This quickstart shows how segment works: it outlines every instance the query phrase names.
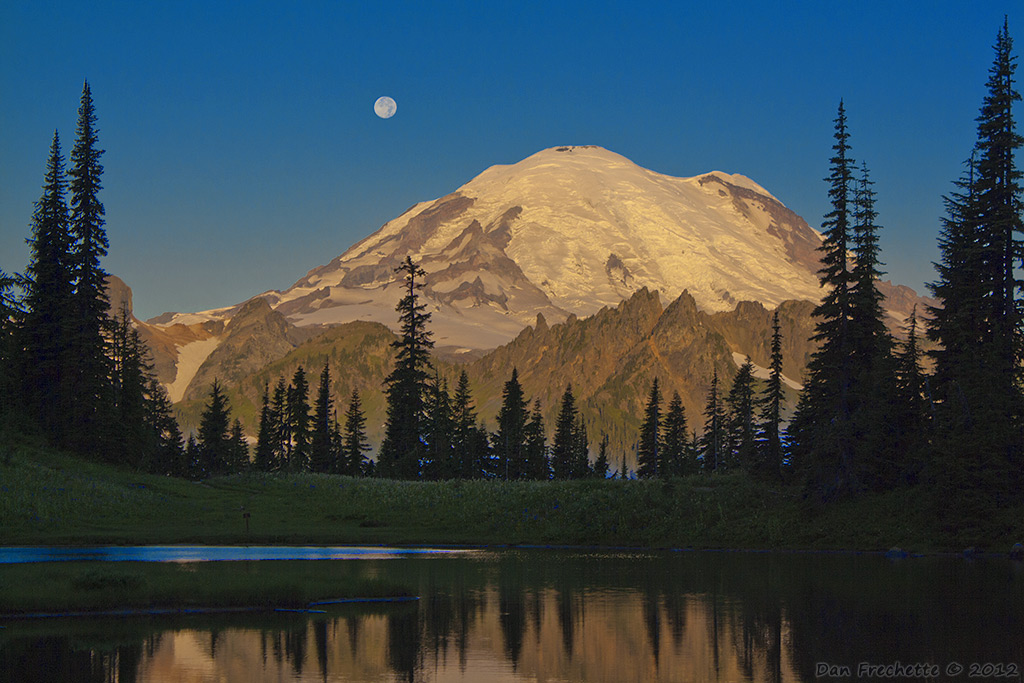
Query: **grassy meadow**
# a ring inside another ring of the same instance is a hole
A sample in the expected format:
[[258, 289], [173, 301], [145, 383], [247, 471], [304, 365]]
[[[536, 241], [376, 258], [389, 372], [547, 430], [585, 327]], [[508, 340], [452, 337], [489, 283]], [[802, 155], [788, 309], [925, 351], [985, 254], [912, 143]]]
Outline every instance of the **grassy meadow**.
[[869, 495], [814, 510], [805, 507], [796, 488], [767, 486], [742, 473], [646, 481], [503, 482], [497, 481], [406, 482], [327, 475], [249, 473], [195, 482], [144, 474], [74, 458], [37, 445], [9, 445], [0, 458], [0, 544], [339, 544], [566, 545], [738, 549], [833, 550], [883, 551], [895, 545], [916, 552], [959, 551], [969, 546], [1003, 553], [1024, 536], [1024, 508], [997, 511], [980, 526], [942, 528], [933, 521], [934, 502], [912, 490]]

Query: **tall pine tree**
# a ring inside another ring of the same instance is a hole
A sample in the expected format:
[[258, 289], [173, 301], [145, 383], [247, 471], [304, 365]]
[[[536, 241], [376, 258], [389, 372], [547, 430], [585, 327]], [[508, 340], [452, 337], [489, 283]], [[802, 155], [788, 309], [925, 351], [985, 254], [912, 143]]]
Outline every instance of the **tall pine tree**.
[[726, 401], [728, 406], [729, 457], [730, 465], [750, 470], [754, 462], [756, 434], [754, 414], [755, 399], [753, 365], [748, 356], [736, 373]]
[[879, 256], [877, 214], [875, 210], [875, 195], [865, 163], [862, 168], [855, 190], [854, 261], [851, 271], [853, 282], [851, 293], [851, 340], [853, 363], [853, 380], [851, 386], [856, 467], [865, 486], [881, 490], [895, 485], [899, 477], [896, 461], [901, 455], [894, 447], [897, 426], [892, 421], [896, 401], [891, 337], [885, 324], [884, 296], [877, 287], [882, 274]]
[[709, 389], [704, 413], [705, 421], [703, 434], [700, 441], [700, 448], [703, 458], [703, 467], [706, 472], [722, 472], [727, 468], [728, 452], [728, 419], [720, 393], [717, 369], [713, 373], [712, 383]]
[[663, 421], [660, 451], [659, 475], [663, 478], [690, 474], [696, 471], [696, 460], [689, 454], [687, 423], [684, 407], [679, 392], [674, 392], [667, 408]]
[[152, 369], [146, 358], [148, 353], [132, 324], [126, 304], [113, 320], [110, 344], [114, 406], [117, 428], [117, 440], [116, 459], [119, 463], [143, 469], [156, 447], [155, 435], [146, 421], [148, 381], [152, 374]]
[[106, 283], [107, 274], [99, 264], [109, 246], [105, 230], [104, 207], [98, 197], [103, 166], [98, 162], [103, 152], [98, 146], [95, 111], [90, 88], [87, 81], [83, 89], [78, 115], [75, 144], [71, 154], [70, 181], [70, 229], [74, 242], [71, 260], [75, 281], [73, 326], [67, 338], [70, 353], [75, 360], [72, 384], [71, 426], [73, 443], [78, 450], [98, 455], [105, 451], [111, 453], [113, 420], [109, 378], [111, 373], [106, 341], [108, 326]]
[[637, 476], [641, 478], [652, 478], [658, 476], [659, 472], [661, 439], [661, 396], [658, 379], [655, 377], [648, 395], [644, 419], [641, 425], [638, 446], [638, 463]]
[[512, 374], [503, 389], [503, 401], [497, 417], [498, 428], [491, 438], [497, 476], [510, 480], [525, 477], [525, 429], [527, 421], [527, 401], [518, 378], [517, 368], [513, 367]]
[[299, 366], [294, 374], [292, 381], [287, 390], [287, 399], [286, 418], [291, 439], [291, 445], [288, 457], [288, 468], [293, 471], [307, 471], [310, 467], [310, 445], [311, 439], [309, 405], [309, 386], [303, 367]]
[[1024, 339], [1019, 272], [1024, 256], [1020, 175], [1015, 156], [1022, 143], [1013, 116], [1013, 104], [1021, 98], [1014, 85], [1016, 62], [1006, 21], [997, 38], [985, 96], [977, 121], [977, 141], [966, 176], [957, 183], [957, 191], [946, 199], [947, 212], [939, 242], [941, 260], [936, 266], [940, 278], [931, 289], [942, 305], [933, 309], [928, 335], [941, 345], [935, 353], [934, 387], [937, 406], [936, 437], [937, 460], [932, 471], [949, 509], [951, 497], [963, 497], [979, 507], [1005, 500], [1024, 478], [1024, 374]]
[[527, 478], [534, 480], [548, 480], [551, 475], [551, 469], [546, 438], [546, 434], [540, 399], [536, 398], [524, 429], [525, 448], [527, 465]]
[[589, 440], [586, 424], [582, 414], [578, 414], [577, 421], [573, 433], [571, 466], [569, 477], [575, 479], [587, 477], [592, 474], [592, 468], [590, 462]]
[[279, 427], [277, 423], [279, 419], [274, 413], [270, 401], [269, 383], [265, 383], [262, 396], [257, 441], [253, 464], [253, 468], [262, 472], [269, 472], [278, 469], [277, 455]]
[[278, 378], [271, 400], [271, 410], [270, 414], [273, 440], [273, 460], [276, 464], [275, 469], [286, 469], [291, 450], [291, 434], [290, 421], [288, 417], [288, 387], [283, 376]]
[[551, 467], [554, 479], [571, 479], [577, 476], [578, 443], [577, 410], [570, 385], [568, 385], [560, 400], [560, 409], [557, 417], [551, 453]]
[[232, 424], [229, 435], [227, 445], [227, 449], [228, 457], [226, 469], [228, 474], [242, 472], [250, 466], [250, 456], [248, 443], [240, 419], [236, 418]]
[[457, 471], [455, 476], [464, 479], [481, 478], [484, 468], [484, 460], [487, 448], [486, 436], [481, 434], [482, 430], [477, 425], [477, 418], [469, 383], [468, 375], [464, 369], [460, 374], [452, 406], [454, 424], [452, 439], [453, 454]]
[[852, 317], [854, 280], [848, 260], [855, 217], [853, 160], [849, 154], [849, 137], [844, 106], [841, 101], [835, 123], [833, 154], [830, 160], [829, 191], [831, 209], [823, 221], [823, 241], [820, 247], [822, 266], [818, 276], [826, 295], [813, 312], [817, 320], [813, 339], [819, 346], [809, 362], [803, 392], [788, 431], [792, 456], [804, 474], [808, 494], [821, 502], [861, 489], [860, 473], [855, 458], [853, 389], [854, 373]]
[[365, 430], [365, 420], [358, 391], [354, 389], [351, 396], [346, 414], [342, 437], [342, 462], [346, 465], [343, 473], [352, 476], [362, 476], [368, 473], [369, 463], [366, 454], [370, 449]]
[[376, 469], [380, 476], [401, 479], [416, 479], [420, 474], [420, 462], [424, 456], [424, 430], [426, 397], [429, 390], [430, 349], [434, 346], [428, 326], [430, 316], [424, 304], [419, 303], [418, 294], [425, 272], [407, 256], [405, 260], [396, 270], [404, 279], [405, 294], [395, 309], [399, 312], [400, 337], [391, 344], [396, 350], [395, 367], [385, 380], [386, 388], [387, 412], [385, 431]]
[[188, 473], [184, 450], [185, 446], [179, 425], [173, 411], [173, 407], [167, 392], [154, 375], [148, 378], [147, 420], [156, 437], [156, 451], [151, 469], [155, 472], [184, 478]]
[[192, 474], [196, 478], [203, 478], [227, 473], [233, 458], [229, 432], [230, 422], [230, 410], [220, 382], [215, 378], [211, 385], [209, 401], [206, 405], [200, 417], [200, 425], [198, 431], [198, 443], [199, 469]]
[[757, 456], [755, 471], [770, 480], [776, 481], [781, 478], [784, 456], [781, 434], [782, 406], [784, 397], [782, 386], [782, 340], [778, 309], [773, 313], [772, 326], [772, 336], [770, 350], [769, 375], [763, 393], [759, 398]]
[[930, 441], [929, 431], [930, 413], [928, 381], [923, 371], [921, 363], [924, 355], [919, 345], [919, 330], [915, 306], [906, 322], [906, 339], [896, 352], [894, 360], [895, 372], [895, 396], [893, 422], [896, 427], [896, 441], [892, 450], [899, 456], [895, 464], [898, 469], [899, 484], [915, 484], [923, 466], [923, 460]]
[[436, 372], [427, 395], [425, 428], [424, 433], [425, 444], [424, 459], [422, 466], [424, 479], [443, 480], [456, 478], [458, 473], [453, 442], [453, 436], [456, 427], [453, 406], [447, 383]]
[[54, 132], [49, 155], [42, 196], [36, 203], [32, 218], [31, 255], [26, 275], [24, 305], [26, 309], [20, 342], [23, 352], [22, 361], [24, 393], [28, 411], [57, 444], [69, 445], [73, 430], [72, 420], [74, 356], [69, 344], [75, 316], [74, 287], [75, 272], [71, 253], [73, 241], [70, 231], [70, 219], [65, 197], [67, 182], [58, 134]]
[[313, 411], [311, 431], [310, 454], [310, 469], [315, 472], [328, 472], [337, 473], [340, 469], [337, 455], [334, 450], [331, 427], [331, 418], [334, 413], [331, 392], [331, 381], [329, 367], [325, 364], [320, 376], [320, 380]]

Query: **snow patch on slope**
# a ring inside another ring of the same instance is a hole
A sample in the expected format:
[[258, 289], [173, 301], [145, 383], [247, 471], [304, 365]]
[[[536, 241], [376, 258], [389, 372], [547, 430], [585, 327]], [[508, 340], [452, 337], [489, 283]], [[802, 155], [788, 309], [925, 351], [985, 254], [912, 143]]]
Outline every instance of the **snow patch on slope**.
[[[770, 377], [770, 370], [753, 363], [752, 364], [754, 369], [753, 376], [759, 379], [766, 380]], [[781, 378], [783, 383], [795, 390], [800, 391], [804, 388], [802, 385], [782, 375]], [[732, 355], [733, 360], [737, 367], [741, 367], [747, 358], [747, 355], [737, 352], [733, 352]]]
[[212, 352], [219, 346], [221, 339], [217, 337], [211, 337], [207, 339], [191, 342], [178, 348], [178, 354], [177, 369], [174, 381], [166, 386], [170, 400], [175, 403], [181, 400], [188, 386], [202, 365]]

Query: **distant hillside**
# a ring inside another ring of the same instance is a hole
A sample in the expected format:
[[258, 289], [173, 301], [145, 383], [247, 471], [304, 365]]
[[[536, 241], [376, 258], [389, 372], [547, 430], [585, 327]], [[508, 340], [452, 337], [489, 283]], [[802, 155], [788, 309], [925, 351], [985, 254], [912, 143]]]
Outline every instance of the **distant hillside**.
[[[630, 468], [635, 466], [634, 442], [650, 383], [657, 375], [668, 399], [675, 390], [682, 396], [691, 429], [701, 430], [703, 404], [715, 369], [727, 388], [743, 356], [749, 354], [755, 365], [768, 366], [772, 312], [758, 303], [742, 302], [731, 311], [710, 314], [699, 310], [686, 291], [664, 308], [657, 293], [642, 289], [621, 303], [582, 320], [571, 315], [565, 322], [549, 326], [541, 315], [536, 324], [523, 330], [513, 341], [466, 365], [435, 358], [436, 372], [453, 387], [461, 370], [467, 370], [479, 415], [493, 431], [504, 385], [515, 366], [529, 398], [540, 398], [550, 433], [561, 395], [571, 381], [595, 449], [601, 431], [609, 433], [615, 463], [625, 454]], [[301, 364], [314, 388], [324, 364], [330, 367], [339, 417], [343, 415], [353, 388], [359, 390], [367, 416], [367, 429], [375, 447], [382, 436], [384, 417], [383, 381], [393, 365], [390, 343], [396, 336], [380, 323], [354, 322], [332, 328], [295, 347], [283, 357], [227, 383], [233, 410], [242, 418], [250, 434], [256, 434], [259, 404], [265, 384], [272, 386], [283, 376], [287, 383]], [[798, 383], [813, 347], [807, 342], [813, 327], [810, 302], [784, 302], [778, 307], [784, 342], [784, 372], [793, 385]], [[208, 386], [195, 398], [177, 406], [185, 429], [196, 426]]]

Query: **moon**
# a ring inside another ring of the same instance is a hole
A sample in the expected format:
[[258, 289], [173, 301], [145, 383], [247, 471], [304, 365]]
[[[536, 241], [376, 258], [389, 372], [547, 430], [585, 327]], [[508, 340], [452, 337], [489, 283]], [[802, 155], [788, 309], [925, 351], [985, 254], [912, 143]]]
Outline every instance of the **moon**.
[[397, 105], [394, 99], [388, 96], [382, 96], [375, 101], [374, 110], [377, 116], [383, 119], [387, 119], [393, 116], [397, 110]]

